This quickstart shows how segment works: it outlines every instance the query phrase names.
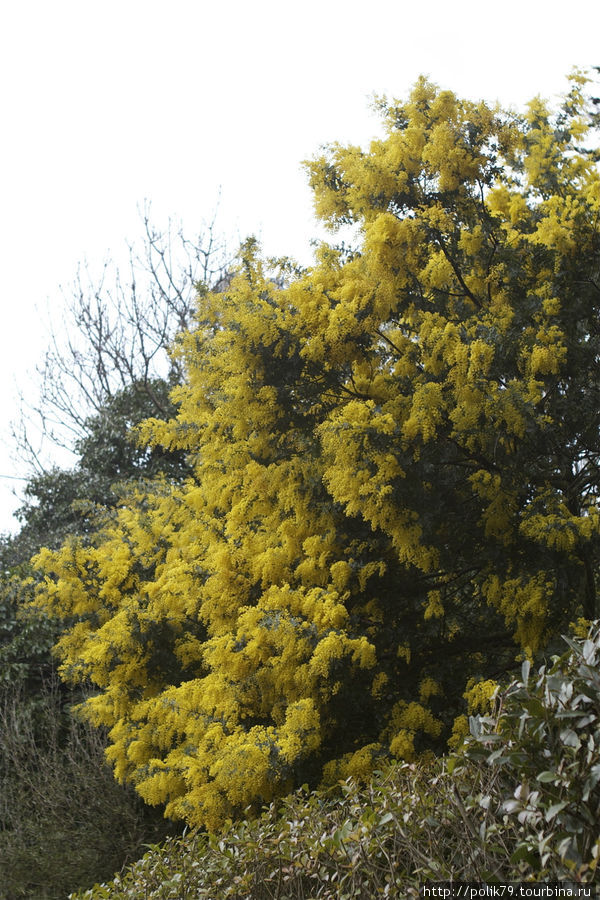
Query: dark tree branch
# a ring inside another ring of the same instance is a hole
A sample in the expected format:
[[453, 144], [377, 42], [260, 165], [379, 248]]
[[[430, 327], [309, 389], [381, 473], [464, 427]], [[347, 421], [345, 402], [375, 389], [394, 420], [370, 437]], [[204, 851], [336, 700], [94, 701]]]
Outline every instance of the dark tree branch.
[[[41, 383], [38, 400], [28, 404], [22, 396], [22, 420], [12, 425], [18, 453], [36, 471], [43, 470], [43, 450], [47, 445], [70, 449], [86, 434], [86, 420], [99, 412], [116, 393], [134, 384], [149, 397], [158, 416], [167, 415], [164, 403], [152, 386], [156, 378], [178, 383], [183, 377], [180, 363], [169, 352], [176, 335], [193, 328], [198, 286], [214, 287], [229, 271], [231, 263], [224, 241], [216, 235], [216, 214], [194, 240], [185, 237], [180, 230], [174, 233], [171, 225], [163, 232], [153, 228], [147, 206], [143, 212], [143, 239], [141, 250], [130, 244], [126, 278], [118, 267], [109, 261], [105, 262], [99, 279], [95, 281], [86, 265], [80, 268], [70, 295], [66, 293], [62, 321], [51, 326], [48, 349], [38, 371]], [[32, 434], [40, 434], [39, 449], [35, 450]]]

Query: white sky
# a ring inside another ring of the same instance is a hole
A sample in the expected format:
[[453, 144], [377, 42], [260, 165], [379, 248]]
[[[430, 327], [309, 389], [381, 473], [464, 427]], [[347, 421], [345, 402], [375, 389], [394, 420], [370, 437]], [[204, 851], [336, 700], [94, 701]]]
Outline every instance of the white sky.
[[[44, 353], [46, 308], [60, 322], [61, 291], [74, 279], [80, 260], [98, 264], [109, 255], [120, 257], [126, 244], [142, 235], [138, 208], [150, 200], [154, 224], [164, 228], [169, 217], [180, 220], [190, 236], [212, 212], [221, 187], [220, 228], [233, 240], [256, 232], [268, 253], [293, 255], [308, 263], [310, 238], [316, 234], [310, 193], [300, 163], [332, 140], [367, 143], [379, 126], [368, 105], [372, 92], [404, 97], [420, 73], [463, 95], [519, 106], [536, 93], [550, 97], [562, 91], [571, 66], [600, 64], [600, 3], [596, 0], [575, 0], [568, 4], [537, 0], [505, 0], [500, 4], [469, 0], [409, 4], [399, 0], [303, 0], [302, 4], [277, 0], [162, 0], [3, 0], [0, 10], [0, 269], [0, 476], [25, 474], [12, 453], [9, 422], [19, 417], [19, 392], [35, 397], [35, 367]], [[11, 492], [20, 482], [1, 478], [0, 483], [0, 531], [16, 527], [11, 515], [18, 502]]]

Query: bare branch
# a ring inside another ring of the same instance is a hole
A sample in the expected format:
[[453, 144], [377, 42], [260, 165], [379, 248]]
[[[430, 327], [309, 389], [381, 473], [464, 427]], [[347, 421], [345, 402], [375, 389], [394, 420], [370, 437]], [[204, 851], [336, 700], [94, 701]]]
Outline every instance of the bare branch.
[[[198, 285], [213, 287], [225, 277], [231, 265], [225, 242], [216, 235], [217, 212], [194, 239], [188, 238], [170, 222], [165, 232], [157, 229], [151, 223], [149, 208], [147, 204], [142, 212], [143, 234], [141, 247], [129, 245], [128, 261], [124, 271], [109, 260], [105, 261], [99, 278], [93, 277], [87, 264], [79, 267], [74, 284], [63, 294], [62, 321], [51, 326], [48, 349], [37, 371], [40, 381], [39, 397], [31, 404], [22, 399], [21, 421], [12, 426], [18, 455], [37, 471], [43, 470], [42, 458], [51, 447], [72, 448], [86, 433], [86, 421], [99, 412], [116, 393], [133, 384], [146, 393], [159, 416], [167, 413], [152, 385], [158, 378], [177, 383], [183, 376], [179, 363], [170, 353], [176, 334], [193, 328]], [[32, 434], [39, 434], [39, 447], [35, 449]]]

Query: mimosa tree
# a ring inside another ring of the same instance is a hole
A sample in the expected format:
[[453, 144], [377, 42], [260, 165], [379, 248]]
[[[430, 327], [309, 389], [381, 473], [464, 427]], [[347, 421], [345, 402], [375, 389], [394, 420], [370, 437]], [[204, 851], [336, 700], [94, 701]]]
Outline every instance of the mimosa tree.
[[151, 419], [141, 428], [140, 440], [186, 454], [194, 475], [183, 484], [162, 480], [130, 491], [99, 527], [91, 546], [72, 541], [37, 558], [46, 578], [37, 602], [65, 623], [58, 647], [64, 678], [89, 680], [97, 690], [82, 712], [110, 730], [109, 755], [118, 778], [132, 781], [148, 803], [165, 803], [168, 815], [211, 827], [298, 785], [368, 772], [382, 755], [410, 759], [425, 748], [441, 749], [466, 694], [474, 704], [523, 654], [535, 655], [574, 619], [598, 617], [600, 398], [600, 185], [582, 76], [576, 75], [562, 107], [555, 113], [538, 98], [522, 116], [459, 99], [421, 79], [406, 102], [381, 103], [388, 134], [365, 149], [335, 146], [308, 166], [318, 214], [333, 227], [353, 222], [359, 235], [354, 251], [323, 245], [311, 270], [273, 278], [252, 241], [242, 249], [238, 273], [225, 293], [199, 293], [196, 326], [177, 343], [187, 380], [172, 393], [179, 412], [169, 423]]

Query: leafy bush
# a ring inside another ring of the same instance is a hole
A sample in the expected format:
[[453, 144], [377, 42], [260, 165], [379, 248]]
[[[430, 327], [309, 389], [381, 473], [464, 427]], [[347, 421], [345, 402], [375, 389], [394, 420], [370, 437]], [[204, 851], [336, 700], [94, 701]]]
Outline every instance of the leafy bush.
[[24, 608], [26, 603], [31, 598], [34, 590], [31, 578], [19, 573], [0, 576], [0, 690], [9, 690], [17, 683], [28, 698], [34, 698], [40, 690], [42, 682], [52, 674], [55, 668], [51, 653], [51, 649], [57, 637], [58, 627], [50, 618], [42, 613]]
[[64, 706], [64, 700], [55, 688], [47, 686], [34, 700], [16, 690], [1, 689], [0, 695], [0, 900], [63, 900], [69, 891], [109, 876], [139, 855], [144, 841], [165, 838], [168, 829], [158, 816], [151, 816], [133, 792], [118, 785], [104, 759], [104, 742], [99, 732], [73, 720]]
[[425, 881], [493, 877], [505, 881], [512, 871], [508, 861], [519, 830], [512, 824], [503, 831], [484, 824], [489, 813], [478, 804], [478, 799], [493, 791], [497, 773], [485, 766], [466, 762], [458, 775], [451, 775], [443, 759], [421, 764], [403, 764], [378, 773], [368, 785], [361, 786], [350, 778], [330, 792], [299, 792], [280, 803], [272, 803], [260, 818], [228, 824], [219, 834], [194, 833], [152, 849], [127, 872], [110, 883], [77, 894], [78, 900], [232, 900], [254, 900], [308, 898], [323, 900], [375, 897], [419, 897], [419, 885]]
[[591, 880], [595, 875], [600, 857], [599, 823], [600, 819], [600, 623], [595, 622], [584, 641], [564, 637], [570, 649], [563, 656], [555, 656], [549, 666], [542, 666], [536, 676], [531, 677], [529, 661], [522, 665], [522, 678], [498, 696], [496, 714], [471, 719], [472, 737], [467, 744], [466, 753], [473, 760], [484, 761], [499, 774], [494, 793], [485, 802], [497, 805], [497, 815], [519, 827], [519, 838], [511, 861], [525, 873], [535, 872], [538, 878]]
[[424, 881], [472, 880], [489, 882], [561, 880], [589, 883], [596, 880], [599, 854], [600, 784], [600, 623], [595, 624], [584, 641], [566, 639], [571, 650], [531, 677], [529, 663], [523, 665], [522, 677], [496, 696], [496, 714], [471, 718], [472, 736], [461, 751], [442, 759], [400, 765], [378, 773], [365, 787], [348, 778], [333, 792], [300, 792], [269, 808], [256, 820], [228, 824], [217, 836], [196, 832], [152, 849], [127, 872], [110, 883], [80, 893], [73, 900], [262, 900], [269, 898], [329, 900], [358, 897], [417, 897]]

